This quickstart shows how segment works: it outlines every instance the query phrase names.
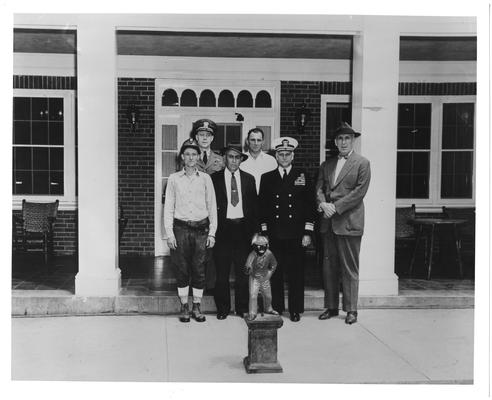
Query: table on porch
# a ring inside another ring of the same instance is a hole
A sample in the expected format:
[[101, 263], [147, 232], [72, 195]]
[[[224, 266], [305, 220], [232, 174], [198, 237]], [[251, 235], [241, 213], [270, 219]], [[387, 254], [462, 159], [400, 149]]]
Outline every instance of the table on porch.
[[415, 226], [417, 229], [417, 233], [415, 246], [409, 268], [409, 277], [411, 277], [419, 243], [424, 237], [427, 243], [427, 238], [429, 239], [428, 250], [429, 256], [427, 260], [427, 248], [426, 248], [424, 260], [427, 261], [427, 279], [430, 280], [431, 275], [435, 238], [435, 232], [442, 227], [451, 227], [456, 251], [456, 259], [458, 267], [459, 277], [463, 279], [463, 268], [461, 256], [461, 239], [459, 235], [458, 227], [466, 223], [466, 219], [434, 218], [413, 218], [408, 220], [408, 224]]

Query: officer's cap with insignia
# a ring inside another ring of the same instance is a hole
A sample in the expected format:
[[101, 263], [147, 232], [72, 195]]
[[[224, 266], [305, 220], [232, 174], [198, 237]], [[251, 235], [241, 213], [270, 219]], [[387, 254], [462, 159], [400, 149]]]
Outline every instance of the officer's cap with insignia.
[[280, 137], [275, 139], [273, 143], [273, 146], [276, 152], [283, 151], [293, 151], [298, 147], [298, 143], [297, 140], [291, 137], [283, 136], [285, 137]]
[[196, 121], [193, 124], [193, 128], [190, 136], [194, 139], [196, 140], [196, 134], [201, 131], [204, 131], [212, 134], [214, 136], [217, 130], [217, 126], [215, 122], [209, 119], [201, 119]]
[[195, 139], [190, 138], [186, 140], [185, 140], [182, 145], [179, 154], [182, 155], [187, 148], [191, 148], [196, 150], [198, 153], [199, 155], [201, 152], [198, 144]]

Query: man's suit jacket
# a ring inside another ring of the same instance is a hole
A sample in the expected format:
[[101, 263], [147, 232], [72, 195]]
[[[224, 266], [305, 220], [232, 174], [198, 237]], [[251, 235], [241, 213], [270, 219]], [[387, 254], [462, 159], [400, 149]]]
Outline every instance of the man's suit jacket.
[[334, 176], [338, 158], [334, 157], [322, 163], [320, 167], [316, 187], [316, 196], [318, 205], [323, 201], [331, 202], [335, 205], [336, 213], [329, 219], [322, 214], [321, 218], [320, 233], [326, 232], [331, 227], [334, 233], [338, 235], [357, 236], [362, 236], [364, 229], [364, 208], [363, 199], [367, 192], [369, 186], [371, 174], [369, 160], [358, 154], [353, 151], [346, 161], [338, 176], [336, 181], [334, 181]]
[[[255, 180], [253, 176], [243, 171], [239, 170], [241, 182], [241, 191], [243, 212], [246, 226], [246, 234], [250, 239], [255, 233], [259, 231], [258, 212], [258, 200], [256, 192]], [[218, 226], [216, 236], [218, 241], [223, 234], [223, 229], [227, 216], [227, 210], [228, 202], [224, 174], [224, 169], [211, 175], [212, 181], [214, 186], [216, 197], [217, 208]]]
[[205, 165], [200, 157], [197, 162], [197, 167], [200, 171], [208, 173], [210, 175], [216, 172], [223, 170], [225, 166], [224, 158], [220, 155], [214, 152], [215, 151], [210, 151], [210, 155], [207, 160], [207, 164]]
[[293, 239], [301, 237], [307, 233], [312, 235], [312, 228], [314, 224], [315, 214], [314, 194], [312, 186], [305, 171], [293, 167], [283, 182], [278, 169], [265, 173], [261, 177], [259, 194], [260, 214], [260, 221], [262, 225], [262, 230], [266, 230], [269, 236], [279, 239]]

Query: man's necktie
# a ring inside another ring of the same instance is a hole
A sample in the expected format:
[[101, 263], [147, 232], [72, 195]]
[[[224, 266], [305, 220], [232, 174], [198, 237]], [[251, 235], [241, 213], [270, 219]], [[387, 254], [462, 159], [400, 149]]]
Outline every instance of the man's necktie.
[[287, 171], [284, 167], [283, 170], [282, 180], [285, 180], [287, 175]]
[[239, 202], [239, 198], [236, 179], [233, 172], [232, 174], [231, 181], [231, 204], [235, 207]]
[[203, 158], [203, 163], [206, 164], [207, 164], [207, 152], [204, 152], [203, 156], [202, 160]]
[[338, 157], [339, 161], [341, 159], [348, 159], [348, 155], [342, 156], [344, 155], [338, 155]]

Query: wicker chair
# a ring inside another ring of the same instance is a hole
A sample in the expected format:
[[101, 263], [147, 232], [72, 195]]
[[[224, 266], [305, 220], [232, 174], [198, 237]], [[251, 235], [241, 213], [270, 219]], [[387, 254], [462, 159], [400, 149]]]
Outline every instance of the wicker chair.
[[57, 216], [59, 201], [47, 203], [28, 202], [24, 199], [22, 202], [22, 212], [21, 216], [13, 216], [13, 236], [14, 248], [22, 248], [23, 251], [27, 251], [28, 247], [37, 248], [41, 248], [44, 254], [44, 261], [47, 263], [49, 255], [53, 254], [53, 226]]

